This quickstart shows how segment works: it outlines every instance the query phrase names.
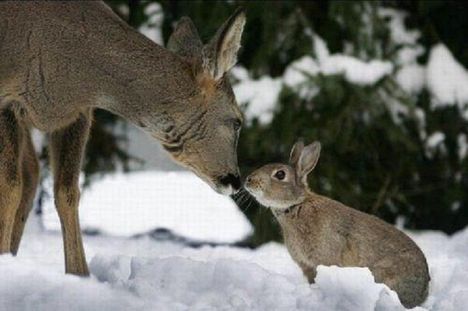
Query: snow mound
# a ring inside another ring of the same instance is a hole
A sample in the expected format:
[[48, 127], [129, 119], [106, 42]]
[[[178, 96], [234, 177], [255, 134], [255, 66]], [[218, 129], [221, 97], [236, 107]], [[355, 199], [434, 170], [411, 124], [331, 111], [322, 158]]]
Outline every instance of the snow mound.
[[0, 310], [17, 311], [65, 310], [70, 311], [93, 310], [110, 310], [117, 311], [134, 310], [139, 304], [131, 293], [112, 288], [103, 283], [97, 282], [93, 279], [86, 279], [75, 277], [64, 276], [62, 271], [52, 271], [32, 261], [20, 260], [8, 255], [0, 256], [0, 272], [3, 277], [0, 283]]
[[302, 282], [297, 282], [279, 274], [274, 274], [254, 263], [229, 259], [220, 259], [214, 262], [198, 261], [189, 258], [173, 257], [158, 259], [122, 258], [121, 261], [104, 257], [95, 257], [91, 263], [91, 269], [100, 282], [107, 282], [118, 289], [131, 291], [145, 301], [145, 305], [154, 309], [175, 310], [183, 309], [202, 310], [308, 310], [318, 308], [322, 310], [373, 310], [377, 304], [399, 306], [398, 296], [382, 284], [376, 284], [372, 275], [367, 268], [343, 268], [319, 266], [316, 282], [312, 287]]
[[[389, 311], [404, 310], [395, 293], [382, 284], [376, 284], [368, 268], [344, 268], [319, 266], [315, 284], [308, 284], [297, 265], [293, 262], [284, 246], [276, 243], [270, 243], [254, 250], [231, 247], [204, 247], [195, 249], [172, 243], [152, 240], [148, 238], [134, 239], [100, 236], [85, 236], [85, 249], [90, 262], [91, 277], [85, 279], [63, 274], [62, 240], [59, 234], [36, 231], [31, 231], [28, 224], [26, 235], [21, 247], [18, 257], [0, 256], [0, 273], [3, 277], [0, 283], [0, 310], [18, 311], [23, 310], [43, 311], [48, 310], [142, 310], [282, 310], [293, 310], [362, 311], [370, 310]], [[457, 311], [466, 309], [468, 302], [468, 228], [450, 237], [440, 232], [423, 232], [410, 234], [427, 256], [431, 277], [430, 292], [427, 301], [415, 310]]]
[[[147, 232], [156, 228], [166, 228], [179, 235], [195, 240], [202, 240], [216, 242], [234, 242], [242, 240], [251, 234], [252, 226], [231, 198], [216, 194], [212, 189], [192, 173], [188, 172], [170, 172], [147, 171], [124, 174], [120, 173], [106, 176], [92, 184], [89, 189], [83, 189], [80, 205], [80, 219], [83, 229], [98, 230], [104, 233], [123, 236], [129, 236]], [[47, 229], [60, 230], [60, 224], [54, 205], [53, 198], [49, 198], [44, 204], [44, 224]]]
[[375, 310], [378, 305], [382, 308], [389, 307], [397, 307], [399, 303], [398, 295], [389, 289], [385, 284], [376, 284], [373, 276], [368, 268], [341, 268], [334, 266], [329, 267], [319, 266], [317, 270], [316, 284], [322, 293], [323, 299], [323, 308], [327, 310]]

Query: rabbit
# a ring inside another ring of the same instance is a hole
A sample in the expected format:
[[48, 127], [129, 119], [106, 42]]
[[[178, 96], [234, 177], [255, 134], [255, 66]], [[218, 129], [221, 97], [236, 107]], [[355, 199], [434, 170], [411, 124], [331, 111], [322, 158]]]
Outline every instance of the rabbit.
[[314, 282], [317, 265], [334, 265], [344, 267], [368, 267], [374, 275], [376, 282], [383, 283], [396, 292], [405, 308], [412, 308], [423, 303], [427, 297], [430, 278], [425, 256], [418, 246], [405, 234], [389, 224], [376, 217], [346, 206], [339, 202], [313, 192], [308, 188], [307, 177], [318, 162], [321, 146], [318, 141], [304, 147], [303, 142], [297, 142], [291, 150], [289, 164], [268, 164], [256, 170], [247, 177], [243, 187], [261, 204], [270, 209], [280, 224], [285, 244], [291, 256], [300, 267], [310, 283]]

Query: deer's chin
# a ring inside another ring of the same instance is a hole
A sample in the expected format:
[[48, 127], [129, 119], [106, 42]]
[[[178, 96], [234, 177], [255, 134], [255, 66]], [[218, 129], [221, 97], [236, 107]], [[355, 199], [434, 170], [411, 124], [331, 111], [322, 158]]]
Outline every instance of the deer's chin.
[[226, 186], [219, 183], [211, 178], [199, 173], [199, 172], [193, 169], [192, 170], [193, 172], [216, 192], [219, 194], [226, 196], [232, 195], [238, 192], [238, 191], [234, 189], [231, 185]]
[[227, 186], [219, 186], [213, 189], [217, 192], [222, 195], [223, 195], [227, 196], [232, 195], [238, 192], [239, 191], [234, 190], [234, 188], [231, 185]]
[[237, 193], [238, 191], [234, 189], [231, 185], [225, 186], [211, 180], [202, 178], [211, 188], [219, 194], [226, 196], [232, 195]]
[[218, 180], [195, 172], [197, 176], [203, 180], [206, 183], [215, 191], [220, 194], [223, 195], [227, 196], [236, 194], [240, 189], [236, 189], [231, 185], [227, 185], [221, 184]]

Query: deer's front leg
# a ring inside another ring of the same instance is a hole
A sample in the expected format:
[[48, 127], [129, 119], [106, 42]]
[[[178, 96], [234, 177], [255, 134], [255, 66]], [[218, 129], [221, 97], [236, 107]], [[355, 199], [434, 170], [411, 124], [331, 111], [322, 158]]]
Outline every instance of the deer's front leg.
[[78, 212], [78, 207], [80, 195], [79, 186], [79, 176], [82, 159], [90, 127], [90, 111], [82, 113], [74, 123], [67, 127], [51, 134], [51, 159], [54, 176], [54, 187], [55, 203], [61, 223], [64, 247], [66, 272], [67, 273], [85, 276], [89, 274], [82, 241]]
[[16, 256], [20, 244], [24, 229], [28, 216], [33, 207], [33, 203], [39, 180], [39, 164], [29, 132], [25, 129], [23, 153], [21, 160], [23, 185], [22, 188], [22, 198], [16, 213], [14, 224], [11, 236], [11, 253]]
[[10, 108], [0, 109], [0, 254], [10, 252], [11, 236], [15, 219], [15, 215], [21, 201], [22, 189], [21, 161], [19, 160], [21, 157], [23, 141], [23, 129], [14, 112]]

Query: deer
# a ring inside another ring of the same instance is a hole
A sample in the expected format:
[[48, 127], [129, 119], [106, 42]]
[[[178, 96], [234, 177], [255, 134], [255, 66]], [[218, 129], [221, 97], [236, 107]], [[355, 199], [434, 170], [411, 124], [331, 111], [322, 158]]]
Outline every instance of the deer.
[[49, 142], [50, 165], [54, 177], [54, 201], [60, 219], [63, 241], [66, 273], [82, 276], [89, 275], [82, 239], [78, 211], [80, 195], [79, 175], [94, 109], [104, 109], [127, 120], [148, 134], [163, 146], [173, 160], [192, 171], [218, 193], [229, 195], [236, 193], [241, 186], [236, 150], [239, 133], [243, 119], [227, 75], [236, 62], [246, 18], [243, 9], [237, 9], [221, 26], [209, 42], [203, 44], [191, 19], [183, 16], [177, 24], [165, 48], [153, 42], [128, 25], [102, 1], [36, 2], [0, 2], [0, 254], [17, 254], [27, 218], [32, 207], [39, 176], [39, 167], [30, 132], [33, 127], [46, 134]]

